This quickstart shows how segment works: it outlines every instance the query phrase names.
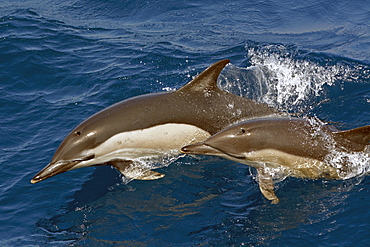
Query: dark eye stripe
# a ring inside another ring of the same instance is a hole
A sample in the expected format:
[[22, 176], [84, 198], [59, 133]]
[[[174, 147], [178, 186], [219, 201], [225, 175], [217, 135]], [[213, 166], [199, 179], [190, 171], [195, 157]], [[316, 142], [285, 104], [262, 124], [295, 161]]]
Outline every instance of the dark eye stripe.
[[75, 161], [85, 161], [95, 158], [95, 155], [94, 154], [90, 154], [84, 157], [78, 158], [80, 159], [72, 160]]

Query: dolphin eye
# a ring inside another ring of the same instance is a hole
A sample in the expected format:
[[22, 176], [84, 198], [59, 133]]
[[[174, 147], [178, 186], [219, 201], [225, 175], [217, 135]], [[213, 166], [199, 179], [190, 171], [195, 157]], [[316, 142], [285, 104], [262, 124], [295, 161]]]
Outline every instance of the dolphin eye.
[[243, 128], [241, 128], [237, 135], [245, 135], [249, 136], [250, 134], [248, 131]]
[[81, 132], [80, 131], [76, 131], [75, 134], [76, 136], [80, 136], [81, 134]]
[[241, 128], [237, 134], [235, 135], [244, 135], [246, 132], [246, 130], [242, 128]]

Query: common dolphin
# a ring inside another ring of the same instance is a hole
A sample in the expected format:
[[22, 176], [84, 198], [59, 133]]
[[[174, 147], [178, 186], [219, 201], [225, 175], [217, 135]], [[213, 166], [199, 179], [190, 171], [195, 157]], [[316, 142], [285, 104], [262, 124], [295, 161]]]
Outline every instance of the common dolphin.
[[150, 157], [158, 157], [169, 153], [180, 154], [180, 148], [186, 145], [204, 140], [232, 123], [245, 119], [269, 115], [277, 113], [272, 107], [220, 90], [217, 85], [217, 79], [222, 70], [230, 61], [225, 59], [215, 63], [201, 73], [190, 82], [176, 91], [155, 93], [130, 98], [115, 104], [99, 112], [85, 120], [67, 135], [56, 151], [50, 163], [32, 178], [31, 183], [36, 183], [58, 174], [78, 168], [102, 165], [111, 165], [115, 167], [127, 178], [148, 180], [160, 178], [165, 175], [140, 166], [134, 161], [141, 158]]
[[219, 132], [202, 142], [186, 146], [181, 149], [181, 152], [188, 154], [211, 155], [218, 156], [249, 165], [257, 169], [257, 176], [260, 190], [265, 197], [273, 203], [278, 203], [280, 199], [275, 195], [273, 177], [277, 171], [281, 177], [294, 176], [292, 177], [315, 179], [321, 178], [336, 179], [342, 179], [351, 171], [344, 160], [340, 160], [340, 164], [330, 162], [331, 154], [348, 153], [367, 152], [370, 139], [370, 125], [345, 131], [334, 130], [329, 126], [318, 120], [313, 118], [302, 118], [280, 117], [278, 118], [265, 118], [250, 120], [231, 126]]

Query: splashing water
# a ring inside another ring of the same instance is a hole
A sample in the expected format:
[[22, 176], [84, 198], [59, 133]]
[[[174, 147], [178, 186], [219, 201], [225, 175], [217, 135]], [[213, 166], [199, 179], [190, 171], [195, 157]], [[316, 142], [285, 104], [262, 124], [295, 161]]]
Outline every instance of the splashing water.
[[[323, 139], [328, 141], [327, 146], [330, 151], [326, 156], [323, 162], [336, 169], [339, 178], [344, 180], [356, 177], [365, 175], [370, 172], [370, 154], [369, 150], [370, 146], [367, 146], [363, 152], [351, 152], [339, 150], [336, 142], [334, 138], [320, 129], [327, 124], [316, 118], [305, 118], [309, 120], [310, 125], [316, 128], [314, 135], [323, 135]], [[337, 130], [332, 126], [328, 126], [329, 128], [333, 127], [333, 131]], [[314, 136], [311, 138], [315, 138]]]
[[329, 164], [337, 169], [339, 177], [344, 180], [368, 174], [370, 171], [370, 154], [367, 152], [347, 152], [334, 150], [326, 156], [326, 159]]
[[267, 45], [255, 47], [247, 47], [249, 61], [252, 66], [245, 68], [241, 68], [231, 65], [223, 72], [219, 82], [220, 88], [235, 94], [255, 100], [261, 103], [265, 103], [273, 107], [283, 111], [293, 112], [303, 112], [311, 109], [316, 105], [327, 98], [330, 87], [337, 86], [342, 90], [344, 89], [344, 80], [351, 81], [356, 81], [361, 75], [356, 74], [355, 70], [348, 65], [344, 64], [329, 64], [329, 58], [324, 58], [325, 62], [319, 61], [309, 61], [309, 54], [304, 54], [305, 57], [298, 51], [282, 45]]

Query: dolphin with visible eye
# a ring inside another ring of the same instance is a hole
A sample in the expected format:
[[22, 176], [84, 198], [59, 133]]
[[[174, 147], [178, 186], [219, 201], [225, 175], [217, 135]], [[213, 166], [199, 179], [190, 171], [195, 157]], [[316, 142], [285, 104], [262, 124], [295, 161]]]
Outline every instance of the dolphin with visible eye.
[[[273, 175], [279, 175], [282, 177], [291, 176], [300, 178], [319, 179], [317, 178], [342, 179], [352, 172], [345, 160], [339, 164], [332, 164], [330, 158], [332, 154], [367, 152], [370, 142], [370, 125], [346, 131], [333, 130], [327, 125], [313, 118], [294, 118], [280, 117], [278, 118], [270, 118], [249, 120], [229, 127], [219, 132], [202, 142], [183, 147], [180, 151], [186, 154], [211, 155], [218, 156], [249, 165], [257, 169], [259, 187], [263, 195], [273, 203], [278, 203], [279, 200], [274, 191]], [[276, 172], [280, 174], [273, 174]]]
[[165, 175], [138, 165], [137, 160], [148, 158], [159, 157], [170, 154], [180, 154], [181, 147], [193, 143], [202, 141], [229, 125], [242, 120], [274, 114], [278, 114], [276, 110], [263, 104], [257, 103], [249, 99], [238, 96], [219, 89], [217, 85], [217, 78], [224, 67], [228, 64], [230, 60], [222, 60], [212, 65], [187, 84], [176, 91], [155, 93], [130, 98], [115, 104], [99, 112], [85, 120], [67, 135], [56, 151], [50, 163], [32, 178], [31, 183], [36, 183], [61, 173], [83, 167], [103, 165], [111, 165], [118, 169], [124, 176], [130, 179], [139, 179], [148, 180], [161, 178]]

